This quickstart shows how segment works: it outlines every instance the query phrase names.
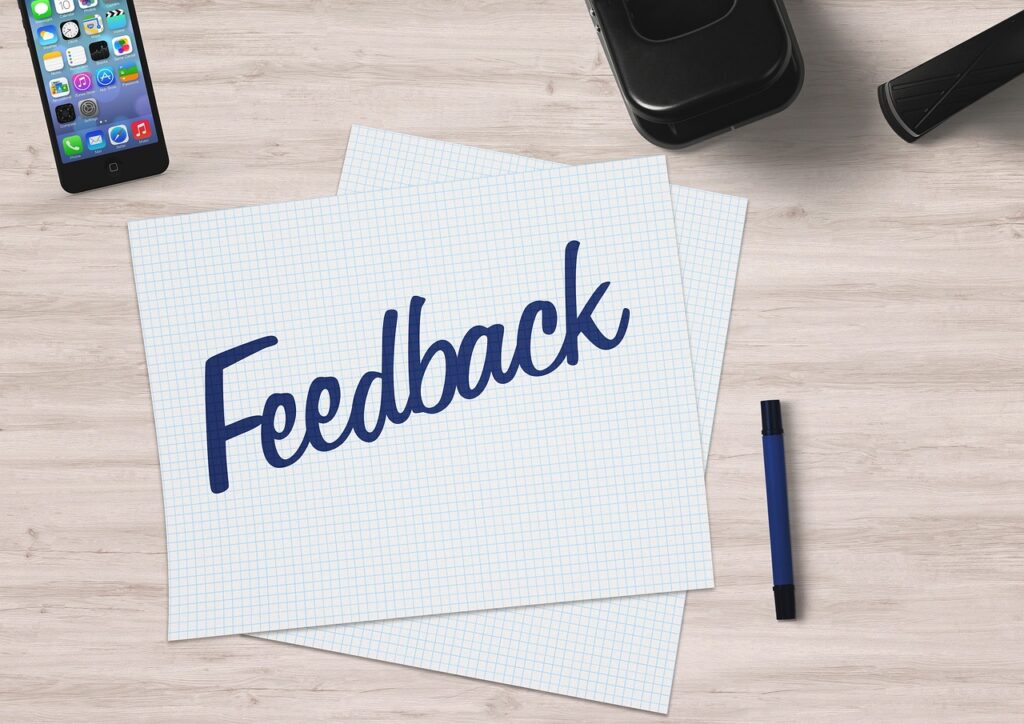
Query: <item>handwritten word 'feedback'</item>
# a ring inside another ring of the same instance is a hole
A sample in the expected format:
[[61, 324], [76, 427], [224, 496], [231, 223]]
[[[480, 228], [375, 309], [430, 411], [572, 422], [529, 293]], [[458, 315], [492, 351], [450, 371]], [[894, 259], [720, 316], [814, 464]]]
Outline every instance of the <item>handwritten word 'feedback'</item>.
[[[447, 408], [457, 394], [469, 401], [481, 395], [491, 380], [498, 384], [509, 384], [520, 371], [533, 378], [548, 375], [564, 364], [577, 365], [580, 335], [600, 350], [611, 350], [621, 343], [629, 325], [630, 309], [623, 308], [614, 336], [606, 336], [591, 317], [611, 283], [606, 281], [597, 286], [581, 309], [577, 306], [576, 271], [580, 242], [571, 240], [564, 249], [564, 341], [555, 357], [542, 367], [534, 358], [530, 347], [537, 324], [545, 336], [555, 335], [558, 325], [558, 310], [552, 302], [541, 300], [528, 303], [520, 316], [513, 355], [507, 367], [501, 366], [505, 329], [502, 324], [470, 327], [457, 347], [445, 339], [436, 340], [421, 355], [420, 324], [425, 298], [412, 296], [409, 306], [407, 361], [409, 392], [407, 401], [400, 408], [395, 398], [394, 363], [398, 311], [389, 308], [383, 316], [380, 371], [367, 371], [357, 383], [344, 429], [339, 436], [327, 440], [321, 427], [337, 417], [342, 401], [341, 385], [335, 377], [317, 377], [309, 385], [304, 408], [305, 434], [295, 451], [283, 457], [276, 443], [291, 436], [297, 420], [297, 400], [289, 393], [272, 393], [266, 400], [261, 414], [225, 422], [224, 372], [227, 368], [278, 343], [276, 336], [261, 337], [208, 358], [205, 367], [206, 434], [210, 490], [217, 495], [229, 488], [227, 442], [259, 427], [264, 458], [274, 468], [284, 468], [298, 461], [309, 447], [324, 453], [338, 448], [352, 435], [369, 444], [381, 436], [386, 422], [401, 424], [414, 414], [436, 414]], [[422, 399], [422, 382], [433, 360], [443, 361], [444, 373], [440, 399], [429, 405]], [[380, 386], [380, 407], [372, 427], [366, 424], [366, 402], [375, 384]], [[478, 379], [470, 380], [471, 360], [480, 341], [486, 342], [482, 367]], [[283, 414], [283, 425], [279, 430], [274, 422], [280, 410]], [[326, 411], [321, 410], [324, 395], [327, 403]]]

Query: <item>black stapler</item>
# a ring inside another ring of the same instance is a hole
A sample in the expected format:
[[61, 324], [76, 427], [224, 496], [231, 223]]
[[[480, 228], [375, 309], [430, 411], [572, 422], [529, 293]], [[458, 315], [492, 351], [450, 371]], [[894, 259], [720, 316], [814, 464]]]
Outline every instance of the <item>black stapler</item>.
[[803, 80], [803, 63], [782, 0], [587, 0], [594, 23], [635, 127], [649, 142], [668, 148], [678, 148], [784, 109], [797, 96]]

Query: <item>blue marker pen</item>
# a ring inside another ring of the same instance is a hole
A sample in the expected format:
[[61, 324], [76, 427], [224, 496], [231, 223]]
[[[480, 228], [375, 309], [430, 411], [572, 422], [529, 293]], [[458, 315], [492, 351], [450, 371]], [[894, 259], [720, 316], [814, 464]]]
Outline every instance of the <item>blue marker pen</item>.
[[781, 408], [778, 400], [761, 401], [762, 434], [773, 578], [773, 587], [777, 620], [795, 619], [795, 593], [788, 510], [787, 487]]

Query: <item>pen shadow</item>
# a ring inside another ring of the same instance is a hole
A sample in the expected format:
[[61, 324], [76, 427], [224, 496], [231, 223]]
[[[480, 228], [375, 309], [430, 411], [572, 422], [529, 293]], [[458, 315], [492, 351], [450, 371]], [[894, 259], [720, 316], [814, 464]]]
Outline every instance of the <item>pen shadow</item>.
[[[796, 464], [796, 456], [787, 454], [787, 492], [794, 579], [795, 587], [796, 615], [798, 620], [808, 617], [808, 600], [806, 594], [807, 587], [810, 583], [807, 577], [807, 568], [804, 564], [804, 545], [806, 526], [806, 505], [804, 504], [802, 466]], [[781, 402], [783, 425], [786, 442], [806, 439], [802, 432], [801, 420], [798, 409], [792, 408], [785, 402]], [[791, 449], [798, 449], [794, 444]]]

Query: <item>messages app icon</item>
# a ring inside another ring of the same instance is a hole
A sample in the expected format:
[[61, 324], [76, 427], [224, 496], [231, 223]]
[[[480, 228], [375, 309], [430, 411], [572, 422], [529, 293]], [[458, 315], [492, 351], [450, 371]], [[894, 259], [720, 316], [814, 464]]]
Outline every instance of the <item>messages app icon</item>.
[[52, 9], [49, 0], [33, 0], [30, 5], [31, 13], [33, 19], [40, 20], [48, 18], [52, 16]]

